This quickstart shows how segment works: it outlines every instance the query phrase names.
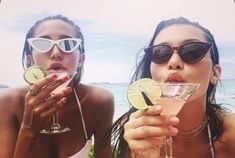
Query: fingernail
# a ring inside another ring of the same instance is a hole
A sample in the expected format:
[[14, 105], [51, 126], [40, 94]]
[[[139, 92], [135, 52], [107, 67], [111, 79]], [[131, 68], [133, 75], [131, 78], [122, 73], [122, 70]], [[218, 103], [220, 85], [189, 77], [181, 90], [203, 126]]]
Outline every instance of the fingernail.
[[162, 110], [162, 106], [158, 105], [155, 107], [155, 110], [160, 111]]
[[168, 129], [171, 135], [176, 135], [178, 133], [178, 129], [177, 129], [173, 127], [169, 127], [169, 129]]
[[173, 117], [169, 119], [169, 124], [174, 125], [178, 125], [179, 123], [180, 122], [178, 117]]
[[51, 77], [54, 79], [56, 79], [58, 77], [57, 74], [53, 74]]
[[67, 87], [67, 92], [70, 93], [71, 93], [72, 89], [71, 87]]
[[62, 103], [66, 103], [67, 102], [67, 98], [63, 98]]
[[171, 117], [170, 120], [171, 123], [179, 123], [179, 118], [175, 117]]
[[66, 76], [62, 78], [65, 82], [66, 81], [69, 79], [69, 76]]

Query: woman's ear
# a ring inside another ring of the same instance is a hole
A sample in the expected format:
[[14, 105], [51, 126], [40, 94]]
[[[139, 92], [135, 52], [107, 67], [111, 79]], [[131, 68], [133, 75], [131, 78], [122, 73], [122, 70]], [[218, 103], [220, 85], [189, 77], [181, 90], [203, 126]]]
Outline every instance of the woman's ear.
[[32, 55], [27, 55], [27, 66], [29, 67], [34, 65], [34, 63]]
[[210, 82], [211, 84], [216, 85], [217, 85], [220, 80], [221, 76], [221, 69], [220, 65], [215, 65], [214, 67], [213, 65], [212, 72]]

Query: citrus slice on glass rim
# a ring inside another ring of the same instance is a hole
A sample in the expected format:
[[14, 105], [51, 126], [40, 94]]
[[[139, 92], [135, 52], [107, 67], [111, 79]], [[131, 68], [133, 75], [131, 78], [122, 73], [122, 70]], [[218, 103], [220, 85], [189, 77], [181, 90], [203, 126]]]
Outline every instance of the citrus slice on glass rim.
[[27, 83], [32, 84], [36, 83], [37, 82], [47, 76], [46, 75], [46, 74], [42, 67], [38, 66], [33, 66], [31, 67], [30, 67], [25, 71], [23, 77], [24, 75], [24, 79]]
[[127, 91], [127, 97], [130, 104], [137, 109], [142, 110], [147, 109], [149, 105], [148, 106], [148, 101], [146, 101], [146, 96], [152, 104], [153, 105], [157, 104], [156, 103], [156, 100], [161, 97], [161, 89], [157, 82], [151, 79], [147, 78], [143, 78], [132, 83], [129, 87]]

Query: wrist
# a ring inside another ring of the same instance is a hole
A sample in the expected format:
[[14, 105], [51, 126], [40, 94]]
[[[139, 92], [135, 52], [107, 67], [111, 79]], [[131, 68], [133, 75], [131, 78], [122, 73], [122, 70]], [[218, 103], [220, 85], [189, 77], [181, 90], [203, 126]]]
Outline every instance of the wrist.
[[36, 144], [38, 144], [39, 140], [36, 136], [31, 128], [28, 128], [23, 125], [21, 125], [20, 128], [16, 144], [15, 149], [14, 156], [13, 156], [14, 158], [29, 157], [33, 157], [36, 155], [32, 156], [28, 156], [30, 155], [34, 153], [34, 152], [37, 148]]
[[26, 139], [36, 140], [37, 138], [37, 137], [34, 133], [31, 127], [30, 129], [29, 127], [24, 125], [25, 124], [21, 124], [20, 131], [19, 133], [24, 136], [25, 140]]
[[24, 118], [22, 122], [22, 125], [20, 125], [26, 128], [31, 128], [33, 119], [33, 114], [34, 114], [32, 110], [28, 115], [28, 113], [24, 113]]

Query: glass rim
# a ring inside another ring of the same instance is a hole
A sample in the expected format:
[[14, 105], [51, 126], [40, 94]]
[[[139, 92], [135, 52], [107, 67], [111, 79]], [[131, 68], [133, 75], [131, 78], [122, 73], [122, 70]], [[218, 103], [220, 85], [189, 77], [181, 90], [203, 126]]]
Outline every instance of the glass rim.
[[47, 75], [45, 76], [48, 76], [54, 74], [65, 74], [71, 77], [74, 77], [77, 73], [77, 71], [71, 71], [63, 70], [57, 71], [51, 70], [47, 70], [43, 72]]
[[144, 85], [141, 86], [162, 86], [167, 85], [172, 86], [176, 86], [179, 85], [177, 86], [184, 85], [199, 86], [200, 86], [200, 83], [196, 83], [186, 82], [164, 82], [162, 83], [152, 83]]

